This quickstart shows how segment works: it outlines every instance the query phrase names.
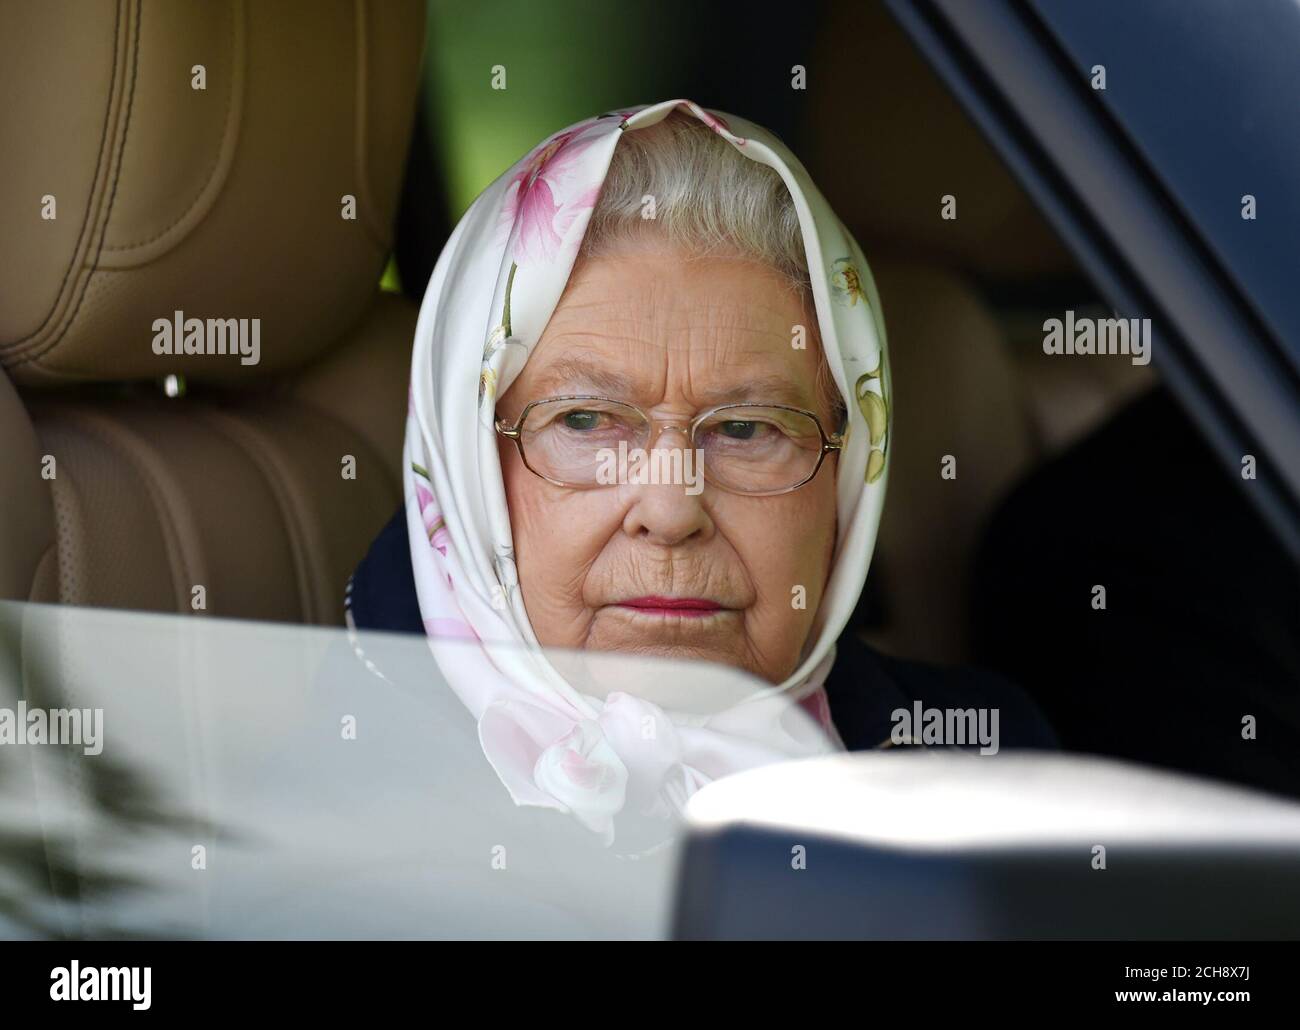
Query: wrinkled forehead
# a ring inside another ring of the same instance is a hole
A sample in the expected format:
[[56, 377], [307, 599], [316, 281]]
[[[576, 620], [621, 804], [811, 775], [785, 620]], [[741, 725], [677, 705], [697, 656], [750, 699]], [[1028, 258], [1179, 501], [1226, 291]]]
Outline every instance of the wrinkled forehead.
[[818, 400], [817, 372], [821, 359], [812, 305], [776, 271], [751, 260], [722, 257], [699, 258], [662, 251], [633, 251], [583, 260], [578, 265], [551, 320], [515, 385], [531, 399], [568, 393], [587, 393], [648, 404], [680, 400], [701, 406], [755, 400], [814, 408]]

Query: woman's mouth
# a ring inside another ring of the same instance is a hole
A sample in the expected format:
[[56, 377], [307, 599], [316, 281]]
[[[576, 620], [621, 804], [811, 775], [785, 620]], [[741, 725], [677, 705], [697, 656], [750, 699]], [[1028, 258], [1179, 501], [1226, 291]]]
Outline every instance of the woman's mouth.
[[714, 601], [703, 598], [687, 598], [652, 596], [624, 600], [618, 603], [618, 607], [630, 609], [645, 615], [691, 617], [704, 617], [725, 610], [723, 606]]

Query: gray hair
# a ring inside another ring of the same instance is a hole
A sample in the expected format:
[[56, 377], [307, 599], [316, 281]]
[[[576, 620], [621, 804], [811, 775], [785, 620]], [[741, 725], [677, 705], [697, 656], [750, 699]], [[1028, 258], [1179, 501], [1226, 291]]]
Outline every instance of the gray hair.
[[[581, 245], [579, 259], [598, 257], [645, 238], [663, 240], [696, 255], [724, 253], [755, 259], [781, 273], [802, 301], [811, 307], [810, 279], [802, 233], [792, 197], [778, 172], [745, 156], [696, 117], [677, 110], [653, 126], [624, 133], [617, 146]], [[823, 354], [817, 373], [817, 387], [837, 424], [846, 406], [831, 376]], [[646, 217], [647, 198], [653, 198], [654, 217]], [[825, 427], [833, 433], [839, 426], [835, 424]]]

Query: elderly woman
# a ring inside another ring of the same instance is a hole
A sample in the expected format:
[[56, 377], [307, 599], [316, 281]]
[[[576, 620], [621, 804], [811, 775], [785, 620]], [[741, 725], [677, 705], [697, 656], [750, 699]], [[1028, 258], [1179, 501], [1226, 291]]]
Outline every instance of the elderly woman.
[[[607, 834], [611, 816], [634, 799], [679, 802], [716, 776], [755, 762], [754, 737], [733, 748], [735, 733], [690, 724], [627, 692], [595, 698], [567, 681], [539, 651], [541, 647], [692, 659], [741, 669], [814, 715], [829, 747], [871, 748], [920, 737], [898, 734], [896, 713], [923, 706], [997, 709], [1000, 746], [1052, 745], [1051, 733], [1016, 689], [987, 677], [941, 673], [875, 655], [846, 628], [865, 580], [884, 496], [889, 450], [889, 375], [880, 305], [863, 255], [792, 154], [770, 132], [681, 100], [591, 118], [546, 140], [484, 191], [457, 225], [428, 284], [415, 342], [406, 446], [406, 510], [377, 540], [349, 587], [350, 619], [357, 627], [415, 631], [466, 645], [433, 647], [440, 666], [476, 718], [485, 752], [517, 802], [566, 809]], [[633, 728], [664, 724], [651, 745]]]

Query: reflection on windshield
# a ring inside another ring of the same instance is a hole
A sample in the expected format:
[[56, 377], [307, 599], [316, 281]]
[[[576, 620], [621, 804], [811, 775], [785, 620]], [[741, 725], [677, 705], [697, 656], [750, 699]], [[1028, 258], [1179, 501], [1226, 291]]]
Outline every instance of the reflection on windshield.
[[[426, 639], [382, 634], [351, 637], [341, 630], [3, 602], [0, 606], [0, 723], [0, 815], [0, 935], [11, 937], [437, 937], [654, 938], [666, 936], [680, 825], [678, 806], [629, 792], [613, 833], [600, 834], [557, 807], [518, 803], [484, 752], [478, 723], [445, 680]], [[753, 765], [829, 749], [810, 718], [748, 677], [722, 667], [645, 658], [554, 652], [544, 658], [583, 696], [606, 701], [615, 692], [673, 715], [667, 732], [709, 741], [719, 733], [752, 749]], [[99, 753], [86, 741], [96, 712], [102, 721]], [[628, 723], [658, 733], [654, 720]], [[436, 651], [465, 645], [439, 640]]]

